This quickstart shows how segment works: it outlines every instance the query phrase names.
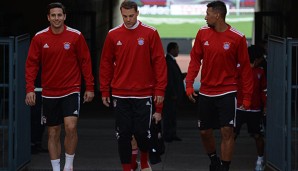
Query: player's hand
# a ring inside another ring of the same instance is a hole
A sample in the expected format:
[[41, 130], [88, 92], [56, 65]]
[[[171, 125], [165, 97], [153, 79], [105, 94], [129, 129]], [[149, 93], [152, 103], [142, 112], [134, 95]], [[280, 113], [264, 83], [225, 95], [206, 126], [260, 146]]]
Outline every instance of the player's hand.
[[26, 96], [25, 101], [26, 105], [33, 106], [36, 104], [36, 96], [35, 92], [30, 92], [26, 94]]
[[186, 93], [188, 97], [191, 102], [195, 103], [196, 101], [194, 97], [198, 96], [197, 92], [196, 94], [195, 92], [193, 88], [194, 87], [190, 87], [186, 88]]
[[110, 101], [110, 97], [102, 97], [102, 101], [105, 106], [108, 107], [109, 107]]
[[161, 113], [158, 113], [156, 111], [153, 115], [153, 119], [155, 120], [155, 124], [158, 124], [159, 120], [160, 122], [162, 118]]
[[84, 94], [83, 101], [83, 103], [87, 102], [91, 102], [93, 100], [94, 96], [94, 92], [88, 91], [87, 90]]

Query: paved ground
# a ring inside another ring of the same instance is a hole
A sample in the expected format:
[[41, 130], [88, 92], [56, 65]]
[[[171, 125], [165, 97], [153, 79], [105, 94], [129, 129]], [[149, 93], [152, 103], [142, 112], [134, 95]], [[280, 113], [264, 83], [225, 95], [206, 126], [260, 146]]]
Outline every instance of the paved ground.
[[[92, 104], [83, 105], [78, 127], [79, 141], [74, 163], [74, 170], [79, 171], [121, 171], [121, 167], [117, 151], [117, 146], [114, 134], [114, 120], [110, 111], [102, 106], [99, 102], [95, 102]], [[209, 160], [205, 153], [200, 140], [199, 133], [196, 127], [195, 110], [192, 105], [187, 104], [180, 110], [178, 118], [178, 134], [184, 141], [178, 142], [166, 143], [166, 151], [162, 158], [162, 162], [152, 166], [153, 171], [208, 171]], [[243, 130], [236, 144], [235, 151], [230, 171], [250, 171], [254, 170], [254, 166], [256, 155], [254, 141], [246, 134], [246, 130]], [[32, 159], [25, 171], [50, 171], [51, 167], [48, 153], [40, 153], [38, 154], [32, 155]], [[216, 136], [219, 141], [219, 135], [216, 131]], [[64, 161], [61, 157], [62, 167]]]

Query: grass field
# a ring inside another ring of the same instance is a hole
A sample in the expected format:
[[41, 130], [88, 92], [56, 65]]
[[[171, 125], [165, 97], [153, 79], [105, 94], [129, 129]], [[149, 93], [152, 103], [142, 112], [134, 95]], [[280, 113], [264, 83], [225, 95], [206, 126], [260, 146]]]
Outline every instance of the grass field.
[[[161, 38], [195, 38], [196, 34], [198, 30], [201, 26], [206, 25], [205, 16], [185, 16], [187, 15], [182, 16], [160, 15], [140, 15], [139, 18], [141, 21], [156, 28], [159, 33]], [[245, 34], [246, 38], [252, 38], [252, 33], [254, 18], [254, 14], [248, 14], [246, 15], [242, 15], [238, 16], [234, 15], [230, 15], [226, 17], [226, 22], [241, 32]]]

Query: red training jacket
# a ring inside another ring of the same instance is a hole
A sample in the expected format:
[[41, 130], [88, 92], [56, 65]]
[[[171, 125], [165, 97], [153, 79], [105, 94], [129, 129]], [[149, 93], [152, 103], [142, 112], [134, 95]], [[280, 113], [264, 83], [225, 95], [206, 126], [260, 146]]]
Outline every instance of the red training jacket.
[[[100, 90], [103, 97], [110, 97], [110, 87], [112, 91], [112, 95], [124, 97], [147, 97], [156, 95], [157, 96], [164, 96], [165, 89], [167, 84], [167, 70], [163, 47], [158, 33], [156, 29], [142, 23], [139, 20], [135, 28], [131, 29], [126, 28], [124, 24], [121, 25], [109, 31], [105, 41], [101, 56], [99, 77], [100, 83]], [[161, 113], [161, 106], [156, 106], [156, 111]]]
[[237, 90], [237, 74], [238, 76], [237, 66], [238, 62], [242, 67], [240, 76], [244, 78], [242, 83], [243, 87], [243, 98], [250, 100], [252, 92], [252, 71], [251, 71], [248, 53], [246, 39], [244, 35], [229, 25], [227, 30], [223, 32], [217, 32], [212, 28], [205, 26], [199, 30], [195, 39], [195, 42], [190, 54], [191, 60], [189, 64], [188, 71], [186, 78], [186, 87], [192, 87], [195, 79], [202, 65], [201, 78], [201, 85], [199, 93], [208, 96], [216, 96], [238, 91]]
[[89, 49], [82, 34], [77, 30], [64, 26], [64, 31], [60, 34], [53, 34], [51, 28], [49, 27], [37, 33], [32, 39], [27, 58], [25, 75], [26, 79], [26, 92], [34, 92], [34, 84], [40, 65], [42, 70], [41, 76], [42, 88], [42, 97], [61, 97], [76, 92], [80, 92], [81, 84], [81, 76], [83, 74], [86, 85], [86, 91], [94, 91], [94, 79], [92, 73], [92, 67]]

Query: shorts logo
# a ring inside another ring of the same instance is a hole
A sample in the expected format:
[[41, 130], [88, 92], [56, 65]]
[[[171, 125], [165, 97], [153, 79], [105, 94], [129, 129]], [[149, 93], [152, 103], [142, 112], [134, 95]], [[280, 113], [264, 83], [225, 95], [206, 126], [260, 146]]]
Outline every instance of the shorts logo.
[[227, 50], [230, 48], [230, 43], [228, 42], [224, 42], [223, 47], [226, 51]]
[[228, 123], [231, 125], [235, 124], [234, 123], [234, 121], [232, 120]]
[[116, 107], [117, 105], [117, 100], [115, 98], [113, 101], [113, 106]]
[[150, 139], [151, 137], [151, 133], [149, 129], [147, 132], [148, 133], [147, 138]]
[[45, 116], [41, 116], [41, 125], [48, 123], [47, 122], [47, 120]]
[[201, 126], [201, 122], [202, 121], [198, 120], [198, 125], [199, 129]]
[[151, 104], [148, 100], [146, 104], [147, 105], [149, 105], [150, 107]]
[[117, 127], [117, 132], [116, 130], [115, 134], [117, 141], [120, 137], [119, 132], [119, 127]]
[[138, 44], [142, 46], [143, 44], [144, 46], [144, 38], [138, 38]]
[[78, 115], [78, 110], [75, 110], [73, 113], [73, 114]]
[[67, 42], [64, 43], [64, 48], [65, 50], [69, 50], [70, 48], [71, 43]]

